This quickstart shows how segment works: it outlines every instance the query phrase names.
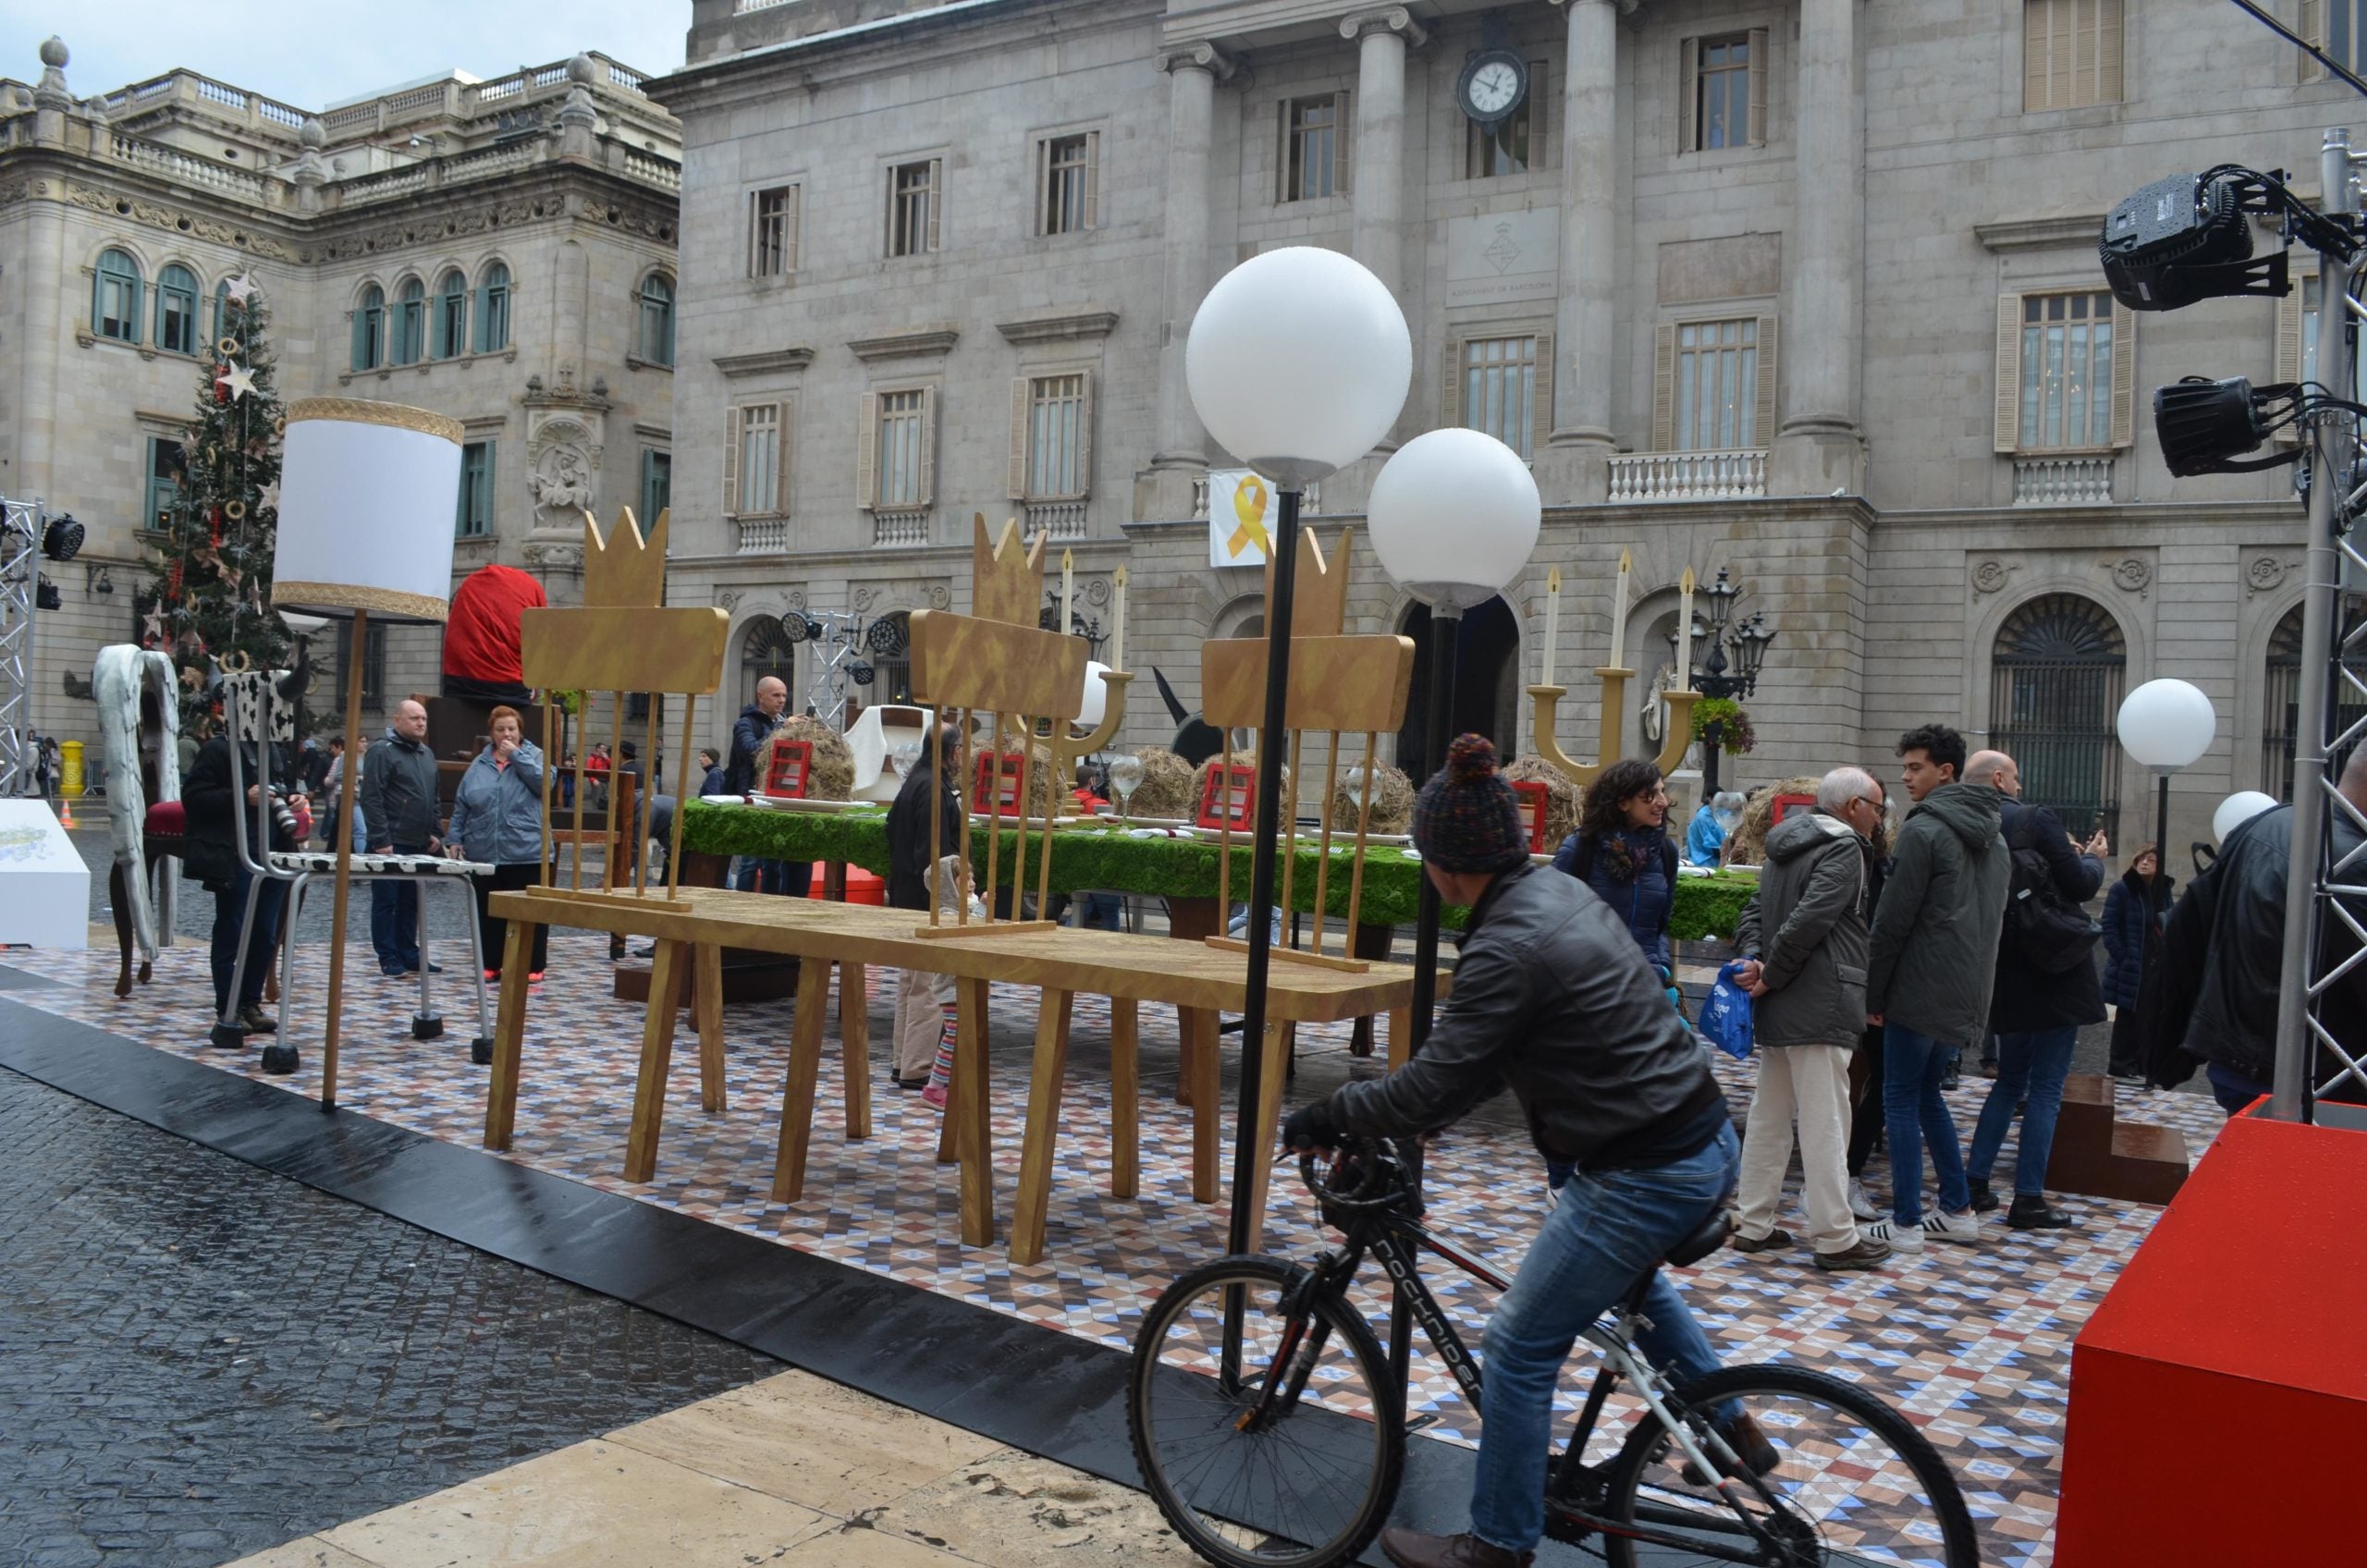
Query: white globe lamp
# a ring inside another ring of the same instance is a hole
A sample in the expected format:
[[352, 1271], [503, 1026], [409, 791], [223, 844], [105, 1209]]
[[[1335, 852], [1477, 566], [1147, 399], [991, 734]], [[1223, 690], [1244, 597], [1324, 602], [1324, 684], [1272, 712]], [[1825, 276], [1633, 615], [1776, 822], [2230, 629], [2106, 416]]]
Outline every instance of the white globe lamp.
[[2280, 803], [2275, 797], [2259, 790], [2246, 790], [2231, 794], [2215, 809], [2213, 819], [2213, 835], [2215, 842], [2222, 843], [2243, 824]]
[[1073, 724], [1088, 732], [1098, 729], [1106, 715], [1108, 691], [1104, 678], [1110, 673], [1110, 667], [1098, 661], [1088, 661], [1085, 669], [1082, 711]]
[[1479, 431], [1446, 427], [1410, 440], [1392, 456], [1376, 479], [1367, 505], [1367, 533], [1383, 568], [1394, 582], [1438, 610], [1458, 613], [1494, 595], [1523, 571], [1539, 536], [1540, 496], [1528, 466], [1504, 443]]
[[[2208, 750], [2215, 735], [2216, 715], [2209, 697], [2192, 683], [2174, 679], [2158, 679], [2140, 685], [2124, 699], [2116, 717], [2116, 731], [2126, 753], [2134, 760], [2156, 772], [2156, 839], [2162, 870], [2170, 864], [2167, 821], [2170, 776], [2199, 760]], [[2153, 885], [2158, 901], [2168, 879], [2158, 875]]]

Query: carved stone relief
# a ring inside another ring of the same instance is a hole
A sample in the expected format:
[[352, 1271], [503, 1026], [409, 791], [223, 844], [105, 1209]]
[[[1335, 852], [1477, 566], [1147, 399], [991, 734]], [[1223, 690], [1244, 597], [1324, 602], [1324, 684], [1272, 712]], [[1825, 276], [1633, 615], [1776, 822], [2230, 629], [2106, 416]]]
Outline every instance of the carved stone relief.
[[2151, 563], [2140, 557], [2129, 557], [2112, 564], [2112, 578], [2116, 586], [2126, 592], [2136, 594], [2141, 597], [2146, 595], [2153, 577], [2153, 570]]
[[536, 509], [535, 527], [560, 530], [573, 526], [582, 512], [594, 507], [597, 496], [597, 477], [605, 449], [583, 422], [565, 415], [551, 415], [542, 420], [530, 436], [527, 484]]
[[2246, 567], [2244, 576], [2248, 596], [2274, 591], [2281, 587], [2291, 573], [2299, 570], [2301, 563], [2298, 558], [2282, 557], [2274, 554], [2262, 554], [2251, 558]]
[[2006, 586], [2011, 573], [2020, 569], [2018, 563], [2010, 563], [1997, 557], [1988, 557], [1976, 562], [1971, 570], [1971, 584], [1975, 594], [1983, 595], [1999, 592]]
[[183, 212], [139, 198], [120, 196], [68, 179], [65, 187], [67, 201], [92, 210], [130, 219], [148, 226], [220, 244], [235, 246], [258, 255], [287, 262], [300, 259], [292, 248], [274, 239], [212, 217]]
[[941, 610], [950, 608], [951, 602], [950, 585], [941, 582], [931, 584], [928, 591], [928, 601], [930, 607]]

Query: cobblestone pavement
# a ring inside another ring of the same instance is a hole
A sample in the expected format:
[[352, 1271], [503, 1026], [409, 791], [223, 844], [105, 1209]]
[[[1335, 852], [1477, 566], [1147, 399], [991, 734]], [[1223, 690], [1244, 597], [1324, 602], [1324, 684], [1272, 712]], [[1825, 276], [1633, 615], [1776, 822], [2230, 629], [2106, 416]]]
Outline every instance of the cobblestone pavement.
[[327, 1196], [2, 1070], [0, 1073], [0, 1565], [194, 1568], [237, 1558], [747, 1383], [779, 1369], [769, 1358]]

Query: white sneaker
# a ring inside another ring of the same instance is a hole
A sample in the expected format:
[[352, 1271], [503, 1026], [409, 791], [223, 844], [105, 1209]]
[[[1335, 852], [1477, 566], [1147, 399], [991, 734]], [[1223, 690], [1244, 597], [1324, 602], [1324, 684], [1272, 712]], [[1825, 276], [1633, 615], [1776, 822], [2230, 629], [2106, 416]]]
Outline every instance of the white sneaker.
[[1893, 1219], [1885, 1218], [1859, 1225], [1858, 1230], [1862, 1238], [1887, 1245], [1893, 1252], [1910, 1253], [1922, 1251], [1924, 1242], [1924, 1230], [1920, 1227], [1901, 1227]]
[[1980, 1223], [1977, 1216], [1969, 1211], [1955, 1215], [1935, 1211], [1923, 1218], [1921, 1229], [1925, 1236], [1935, 1241], [1963, 1245], [1978, 1245], [1981, 1239]]
[[1862, 1221], [1871, 1221], [1880, 1219], [1880, 1213], [1867, 1195], [1861, 1181], [1853, 1177], [1848, 1180], [1847, 1205], [1854, 1217]]

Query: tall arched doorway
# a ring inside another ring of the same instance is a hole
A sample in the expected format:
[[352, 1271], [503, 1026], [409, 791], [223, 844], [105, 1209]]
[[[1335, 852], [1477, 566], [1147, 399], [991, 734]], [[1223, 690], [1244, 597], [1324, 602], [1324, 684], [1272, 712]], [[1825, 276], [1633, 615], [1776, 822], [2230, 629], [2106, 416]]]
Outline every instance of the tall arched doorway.
[[794, 644], [789, 640], [780, 619], [770, 616], [758, 616], [748, 621], [741, 636], [740, 678], [738, 692], [727, 694], [730, 700], [722, 705], [727, 713], [736, 715], [740, 708], [754, 701], [757, 682], [766, 676], [775, 676], [785, 683], [792, 700], [789, 711], [796, 711], [797, 686], [794, 678]]
[[[2287, 802], [2291, 802], [2300, 724], [2299, 710], [2302, 661], [2303, 606], [2296, 604], [2280, 619], [2272, 633], [2265, 663], [2263, 714], [2263, 753], [2259, 789]], [[2367, 715], [2367, 703], [2347, 690], [2337, 676], [2328, 694], [2336, 708], [2329, 732], [2340, 736]], [[2349, 635], [2358, 623], [2352, 619], [2336, 629], [2338, 637]]]
[[2015, 757], [2021, 780], [2021, 800], [2052, 810], [2067, 832], [2083, 839], [2100, 825], [2117, 840], [2119, 753], [2114, 729], [2126, 673], [2126, 643], [2116, 620], [2102, 606], [2079, 594], [2060, 592], [2037, 598], [2013, 611], [2000, 630], [1992, 651], [1991, 744]]
[[[1488, 736], [1508, 762], [1517, 735], [1519, 629], [1511, 608], [1500, 595], [1466, 611], [1457, 625], [1455, 679], [1450, 704], [1449, 737], [1469, 731]], [[1411, 611], [1401, 630], [1415, 641], [1416, 654], [1405, 720], [1398, 738], [1398, 765], [1410, 774], [1417, 773], [1426, 752], [1426, 724], [1430, 677], [1431, 623], [1427, 610], [1417, 606]]]

